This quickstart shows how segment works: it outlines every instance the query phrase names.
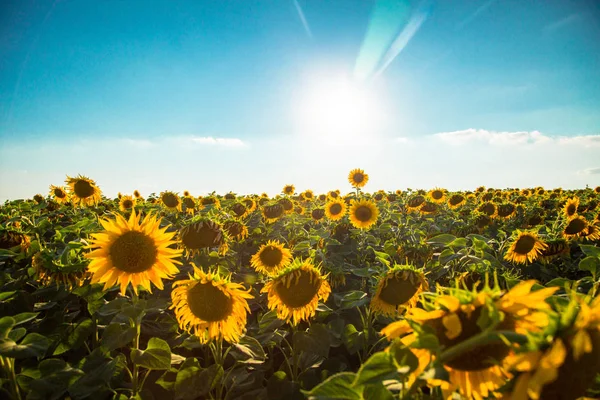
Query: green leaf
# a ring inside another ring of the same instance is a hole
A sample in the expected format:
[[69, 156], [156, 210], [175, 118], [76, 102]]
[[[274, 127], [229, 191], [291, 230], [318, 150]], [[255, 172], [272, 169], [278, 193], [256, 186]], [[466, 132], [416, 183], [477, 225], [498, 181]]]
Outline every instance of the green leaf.
[[0, 355], [13, 358], [19, 359], [33, 357], [39, 358], [44, 356], [49, 346], [50, 342], [46, 337], [37, 333], [30, 333], [17, 345], [12, 339], [0, 339]]
[[548, 282], [547, 282], [545, 286], [547, 287], [551, 287], [555, 286], [559, 287], [564, 288], [566, 284], [570, 284], [572, 281], [568, 279], [564, 278], [555, 278]]
[[389, 351], [396, 366], [397, 372], [401, 375], [407, 376], [418, 368], [419, 361], [416, 355], [400, 341], [395, 341], [390, 347]]
[[335, 294], [334, 299], [340, 310], [349, 309], [362, 306], [368, 303], [369, 299], [366, 292], [358, 290], [343, 293]]
[[356, 377], [356, 373], [346, 372], [341, 372], [330, 377], [315, 387], [310, 392], [303, 391], [309, 400], [363, 400], [361, 388], [354, 388], [353, 383]]
[[342, 340], [347, 349], [350, 354], [354, 354], [358, 352], [364, 345], [366, 340], [363, 332], [358, 332], [353, 324], [347, 324], [344, 329], [344, 333], [342, 337]]
[[590, 256], [585, 258], [579, 262], [579, 269], [585, 271], [589, 271], [592, 275], [594, 279], [595, 280], [597, 276], [598, 267], [600, 266], [600, 258]]
[[398, 378], [398, 371], [391, 354], [387, 352], [381, 351], [373, 355], [359, 368], [354, 385], [376, 384], [388, 379]]
[[15, 319], [11, 317], [8, 316], [0, 318], [0, 339], [2, 339], [7, 338], [9, 333], [15, 325]]
[[14, 316], [13, 317], [15, 321], [15, 325], [19, 325], [30, 321], [36, 318], [39, 314], [40, 313], [26, 312], [25, 313], [21, 313]]
[[192, 400], [209, 393], [223, 377], [224, 373], [223, 367], [217, 364], [214, 364], [204, 370], [196, 366], [190, 366], [182, 369], [177, 373], [177, 377], [175, 383], [175, 400]]
[[1, 292], [0, 295], [0, 302], [3, 302], [8, 299], [12, 297], [16, 292], [17, 291], [9, 291], [7, 292]]
[[[88, 363], [84, 363], [84, 370], [85, 374], [72, 384], [68, 390], [73, 399], [82, 399], [87, 398], [95, 394], [98, 398], [100, 393], [111, 392], [109, 382], [120, 368], [120, 364], [125, 365], [125, 360], [123, 354], [113, 359], [101, 356], [96, 351], [88, 357], [100, 357], [102, 358]], [[94, 368], [86, 368], [86, 364], [90, 364]]]
[[393, 400], [394, 398], [393, 394], [381, 383], [374, 384], [370, 384], [364, 386], [362, 395], [363, 399], [374, 400]]
[[294, 349], [304, 352], [319, 355], [323, 357], [327, 357], [329, 353], [330, 343], [330, 339], [329, 332], [323, 324], [318, 324], [312, 324], [308, 332], [299, 331], [294, 334], [293, 341]]
[[131, 356], [133, 363], [148, 369], [155, 370], [168, 370], [171, 365], [171, 351], [167, 342], [159, 338], [154, 337], [149, 340], [147, 348], [143, 351], [139, 350], [132, 351]]
[[68, 387], [85, 373], [81, 370], [73, 368], [64, 361], [57, 359], [49, 359], [41, 362], [39, 368], [41, 374], [41, 378], [33, 380], [29, 383], [30, 391], [27, 397], [28, 400], [56, 400], [65, 398]]
[[75, 350], [81, 347], [85, 341], [90, 335], [94, 333], [94, 328], [92, 320], [88, 318], [79, 323], [70, 333], [66, 339], [66, 340], [59, 344], [59, 345], [54, 352], [53, 355], [59, 355], [67, 351], [71, 350]]
[[101, 345], [110, 351], [126, 346], [132, 342], [135, 337], [136, 333], [136, 329], [134, 327], [128, 326], [124, 324], [112, 323], [106, 327], [101, 340]]
[[586, 245], [580, 244], [580, 247], [583, 253], [587, 256], [600, 258], [600, 247], [599, 247], [592, 245]]
[[245, 364], [261, 364], [265, 362], [267, 357], [261, 344], [255, 338], [246, 335], [242, 337], [238, 343], [234, 344], [232, 349], [229, 354], [238, 362]]
[[449, 234], [441, 234], [427, 240], [428, 245], [429, 244], [440, 245], [447, 245], [451, 243], [456, 240], [456, 236]]

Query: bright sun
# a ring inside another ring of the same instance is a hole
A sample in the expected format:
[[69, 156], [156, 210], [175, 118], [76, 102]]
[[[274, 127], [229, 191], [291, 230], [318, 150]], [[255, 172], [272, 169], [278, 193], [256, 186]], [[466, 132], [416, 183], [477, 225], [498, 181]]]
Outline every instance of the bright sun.
[[345, 78], [336, 78], [332, 79], [321, 79], [306, 86], [299, 98], [300, 102], [296, 106], [298, 122], [302, 135], [317, 136], [321, 139], [339, 141], [351, 140], [356, 137], [374, 133], [381, 125], [383, 117], [383, 111], [378, 101], [374, 88]]

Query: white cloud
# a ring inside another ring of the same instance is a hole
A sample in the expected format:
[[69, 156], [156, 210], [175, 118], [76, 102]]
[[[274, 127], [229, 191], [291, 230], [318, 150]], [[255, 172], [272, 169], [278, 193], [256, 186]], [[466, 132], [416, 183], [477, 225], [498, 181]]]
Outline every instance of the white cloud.
[[244, 146], [247, 144], [238, 138], [224, 138], [208, 136], [209, 137], [199, 137], [193, 136], [189, 138], [192, 142], [200, 144], [215, 145], [231, 147], [239, 147]]
[[600, 167], [596, 167], [598, 168], [588, 168], [577, 172], [578, 175], [595, 175], [600, 174]]
[[570, 137], [554, 137], [546, 135], [538, 131], [497, 132], [480, 129], [469, 128], [465, 130], [438, 133], [433, 136], [449, 144], [460, 145], [476, 142], [499, 146], [523, 145], [530, 144], [555, 143], [561, 145], [577, 145], [587, 147], [600, 146], [600, 135], [590, 135]]
[[121, 140], [124, 144], [139, 148], [147, 148], [152, 147], [156, 144], [150, 140], [142, 139], [123, 138]]
[[410, 139], [406, 137], [397, 137], [396, 139], [395, 137], [395, 142], [398, 143], [406, 143], [410, 142]]

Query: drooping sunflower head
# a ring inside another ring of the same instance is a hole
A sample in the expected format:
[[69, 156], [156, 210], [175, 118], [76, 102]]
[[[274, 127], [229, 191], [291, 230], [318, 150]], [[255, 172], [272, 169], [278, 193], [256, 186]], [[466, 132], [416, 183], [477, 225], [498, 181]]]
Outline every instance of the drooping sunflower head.
[[136, 202], [135, 203], [135, 199], [131, 196], [129, 195], [125, 195], [121, 197], [119, 201], [119, 209], [123, 212], [127, 212], [131, 211], [134, 207]]
[[180, 246], [185, 250], [185, 254], [189, 257], [198, 254], [202, 249], [209, 248], [219, 248], [219, 252], [226, 251], [226, 243], [223, 229], [220, 224], [211, 220], [204, 218], [199, 218], [184, 226], [179, 232]]
[[520, 231], [517, 229], [515, 238], [513, 239], [507, 252], [504, 257], [504, 259], [514, 263], [521, 264], [531, 263], [537, 259], [547, 247], [546, 243], [539, 238], [535, 232]]
[[130, 282], [135, 293], [139, 285], [151, 292], [151, 282], [162, 291], [163, 287], [162, 279], [170, 279], [179, 271], [175, 264], [182, 264], [175, 259], [180, 256], [182, 251], [170, 247], [176, 243], [172, 240], [175, 233], [166, 232], [169, 227], [160, 228], [161, 220], [149, 214], [140, 222], [141, 215], [132, 210], [131, 215], [127, 221], [122, 215], [116, 215], [114, 220], [103, 219], [99, 220], [105, 230], [99, 233], [91, 234], [90, 248], [95, 249], [84, 256], [91, 260], [87, 270], [92, 274], [92, 283], [104, 283], [106, 290], [119, 283], [122, 295], [124, 294]]
[[174, 309], [175, 315], [181, 329], [197, 336], [202, 343], [221, 338], [231, 343], [237, 343], [244, 332], [247, 319], [247, 315], [250, 311], [247, 300], [254, 297], [240, 284], [231, 282], [230, 277], [223, 277], [214, 271], [206, 273], [193, 264], [195, 274], [187, 280], [176, 281], [173, 285], [174, 289], [171, 294], [172, 302], [171, 309]]
[[600, 240], [600, 229], [597, 224], [592, 224], [590, 223], [586, 229], [582, 234], [581, 236], [586, 240], [593, 241]]
[[209, 195], [211, 196], [206, 196], [201, 198], [200, 200], [200, 204], [204, 207], [210, 207], [218, 209], [220, 209], [221, 206], [220, 201], [215, 195]]
[[50, 194], [53, 198], [58, 204], [63, 204], [67, 202], [69, 200], [67, 191], [62, 187], [58, 186], [50, 185]]
[[381, 191], [379, 191], [373, 195], [373, 199], [376, 201], [380, 201], [384, 199], [385, 195], [385, 193]]
[[569, 219], [570, 219], [577, 215], [578, 207], [580, 202], [579, 197], [575, 196], [572, 198], [567, 200], [563, 209], [564, 215]]
[[19, 251], [24, 252], [30, 247], [31, 241], [29, 237], [19, 229], [5, 228], [0, 228], [0, 249], [15, 250]]
[[581, 237], [585, 232], [588, 226], [588, 221], [584, 217], [576, 215], [569, 220], [563, 230], [562, 234], [564, 238], [569, 239], [575, 239]]
[[182, 211], [182, 202], [179, 196], [175, 193], [171, 191], [165, 191], [160, 193], [160, 201], [163, 206], [167, 209], [173, 211]]
[[278, 318], [292, 323], [296, 325], [303, 320], [307, 321], [315, 315], [319, 300], [326, 301], [331, 291], [330, 286], [325, 277], [321, 273], [310, 261], [306, 260], [295, 259], [291, 265], [282, 271], [265, 285], [261, 292], [268, 294], [268, 306], [270, 310], [276, 310]]
[[339, 199], [341, 197], [339, 191], [340, 190], [331, 190], [333, 191], [329, 191], [327, 195], [329, 199]]
[[398, 195], [395, 193], [387, 193], [386, 196], [386, 198], [389, 203], [393, 203], [394, 202], [398, 199]]
[[436, 188], [429, 191], [428, 194], [429, 199], [432, 201], [436, 203], [443, 203], [446, 199], [446, 192], [444, 189]]
[[235, 200], [237, 198], [236, 194], [232, 192], [229, 192], [225, 194], [224, 197], [226, 200]]
[[311, 217], [313, 220], [314, 221], [318, 222], [322, 220], [325, 216], [326, 212], [323, 208], [314, 208], [311, 212]]
[[448, 200], [448, 205], [451, 209], [455, 209], [458, 208], [464, 204], [465, 204], [466, 200], [465, 196], [464, 196], [460, 194], [453, 194]]
[[292, 255], [290, 250], [286, 248], [283, 244], [275, 240], [271, 240], [264, 244], [263, 244], [255, 254], [251, 257], [251, 265], [257, 272], [272, 276], [276, 275], [288, 265], [289, 265], [292, 259]]
[[231, 210], [236, 217], [242, 219], [246, 217], [249, 213], [248, 209], [244, 203], [242, 202], [236, 202], [238, 203], [234, 203], [231, 207]]
[[421, 206], [419, 209], [419, 213], [426, 215], [433, 214], [434, 214], [438, 211], [439, 207], [437, 203], [430, 201], [425, 201]]
[[334, 199], [328, 202], [325, 206], [325, 213], [328, 218], [335, 221], [342, 219], [346, 215], [347, 211], [347, 207], [346, 203], [342, 200], [338, 198], [339, 199]]
[[362, 229], [368, 229], [377, 222], [379, 214], [379, 210], [376, 204], [369, 200], [353, 200], [350, 207], [349, 214], [350, 221], [355, 228]]
[[516, 206], [512, 203], [503, 203], [498, 206], [498, 217], [504, 219], [508, 219], [515, 215], [516, 211]]
[[497, 215], [497, 207], [494, 203], [489, 201], [486, 201], [480, 205], [477, 210], [481, 213], [486, 215], [491, 218], [495, 218]]
[[547, 263], [562, 255], [569, 254], [571, 249], [567, 240], [562, 238], [558, 238], [556, 239], [550, 239], [546, 241], [547, 247], [541, 251], [541, 261]]
[[294, 203], [290, 198], [286, 197], [285, 197], [278, 200], [278, 204], [279, 204], [283, 207], [285, 214], [289, 214], [293, 212], [294, 207]]
[[360, 169], [355, 169], [351, 170], [348, 176], [348, 180], [351, 185], [356, 188], [361, 188], [365, 186], [368, 181], [369, 177], [368, 174], [365, 174], [364, 170]]
[[248, 237], [248, 228], [244, 223], [234, 219], [230, 219], [223, 223], [223, 228], [227, 233], [228, 236], [232, 239], [239, 241], [243, 240]]
[[44, 250], [35, 254], [32, 258], [32, 265], [36, 278], [41, 284], [46, 285], [52, 284], [57, 286], [61, 284], [65, 285], [69, 290], [81, 286], [87, 277], [87, 273], [86, 268], [79, 265], [58, 265], [54, 262], [53, 257]]
[[79, 174], [77, 177], [68, 177], [65, 181], [69, 189], [71, 202], [75, 206], [88, 206], [97, 205], [101, 198], [101, 192], [95, 181]]
[[196, 210], [197, 206], [195, 199], [192, 197], [187, 196], [183, 198], [182, 203], [185, 208], [185, 212], [189, 214], [193, 214]]
[[134, 190], [133, 192], [133, 196], [137, 199], [141, 199], [142, 197], [139, 191], [138, 190]]
[[281, 204], [277, 203], [273, 203], [268, 205], [263, 206], [262, 211], [263, 217], [266, 223], [272, 223], [278, 220], [282, 216], [283, 216], [285, 212], [284, 208]]
[[424, 204], [426, 200], [425, 196], [421, 195], [415, 195], [408, 199], [407, 205], [407, 209], [410, 211], [418, 211], [423, 204]]
[[414, 307], [417, 303], [421, 292], [428, 290], [429, 286], [426, 280], [423, 272], [410, 265], [396, 265], [388, 270], [386, 274], [378, 280], [377, 288], [375, 294], [372, 298], [370, 306], [373, 311], [386, 315], [393, 316], [399, 311]]
[[251, 198], [248, 197], [242, 200], [247, 210], [248, 214], [254, 212], [252, 211], [256, 210], [257, 205], [255, 201]]

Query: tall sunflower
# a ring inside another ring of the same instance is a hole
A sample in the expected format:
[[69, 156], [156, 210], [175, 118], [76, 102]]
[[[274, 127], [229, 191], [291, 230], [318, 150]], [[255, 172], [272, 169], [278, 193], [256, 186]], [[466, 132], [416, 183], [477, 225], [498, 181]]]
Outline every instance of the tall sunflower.
[[373, 311], [386, 315], [393, 316], [397, 313], [397, 311], [413, 307], [417, 304], [420, 293], [428, 290], [429, 286], [424, 276], [423, 272], [409, 265], [395, 265], [382, 277], [378, 281], [376, 292], [372, 298], [370, 306]]
[[585, 218], [581, 216], [576, 215], [570, 219], [567, 224], [563, 230], [562, 234], [564, 238], [569, 239], [575, 239], [582, 236], [586, 231], [588, 227], [588, 222]]
[[308, 189], [301, 193], [301, 196], [304, 201], [313, 201], [315, 197], [313, 191], [309, 189]]
[[65, 181], [69, 189], [71, 202], [75, 206], [82, 205], [89, 206], [96, 205], [101, 199], [101, 192], [95, 181], [79, 174], [77, 177], [68, 177]]
[[379, 210], [376, 204], [369, 200], [352, 200], [349, 212], [350, 221], [355, 228], [364, 229], [369, 229], [372, 225], [376, 223], [379, 214]]
[[293, 325], [296, 325], [303, 320], [307, 321], [315, 315], [319, 300], [326, 301], [331, 291], [330, 286], [326, 279], [316, 267], [308, 260], [303, 261], [299, 259], [295, 259], [292, 265], [282, 271], [265, 285], [260, 293], [267, 293], [268, 297], [268, 306], [270, 310], [276, 310], [278, 318], [287, 322], [292, 321]]
[[248, 215], [250, 213], [251, 213], [256, 210], [257, 206], [256, 201], [251, 198], [248, 197], [242, 200], [247, 210]]
[[344, 217], [347, 212], [347, 205], [343, 200], [339, 199], [335, 199], [329, 201], [325, 206], [325, 213], [328, 218], [334, 221], [340, 220]]
[[166, 232], [169, 227], [160, 228], [161, 220], [149, 214], [140, 222], [141, 215], [132, 211], [128, 221], [120, 215], [116, 215], [114, 220], [100, 219], [101, 224], [105, 230], [102, 232], [91, 234], [90, 247], [94, 250], [84, 256], [91, 260], [87, 270], [92, 274], [92, 283], [104, 283], [105, 290], [117, 284], [119, 285], [123, 296], [130, 282], [136, 294], [139, 286], [151, 292], [151, 282], [162, 291], [163, 287], [162, 279], [170, 279], [179, 271], [175, 264], [182, 264], [175, 259], [180, 256], [182, 251], [169, 247], [175, 243], [173, 239], [174, 233]]
[[351, 170], [348, 176], [348, 180], [351, 185], [356, 188], [361, 188], [365, 186], [368, 181], [369, 177], [368, 174], [365, 174], [364, 170], [360, 169], [355, 169]]
[[250, 309], [246, 300], [254, 297], [240, 284], [231, 282], [230, 277], [222, 277], [216, 272], [204, 272], [193, 264], [195, 274], [187, 280], [179, 280], [174, 283], [171, 295], [172, 301], [171, 309], [174, 309], [175, 315], [181, 329], [197, 336], [202, 344], [211, 340], [221, 338], [231, 343], [238, 342], [244, 332], [248, 314]]
[[175, 193], [171, 191], [165, 191], [160, 193], [160, 201], [163, 206], [167, 209], [173, 211], [180, 211], [181, 213], [182, 207], [182, 203], [180, 197]]
[[65, 189], [65, 188], [58, 186], [50, 185], [50, 194], [56, 202], [60, 204], [64, 204], [69, 201], [68, 194]]
[[133, 195], [136, 199], [141, 200], [143, 199], [139, 191], [137, 189], [133, 191]]
[[539, 238], [535, 232], [527, 232], [516, 230], [517, 234], [504, 257], [504, 259], [518, 264], [524, 264], [533, 262], [539, 257], [548, 246], [541, 240]]
[[418, 211], [423, 205], [426, 201], [426, 198], [422, 195], [416, 195], [410, 198], [409, 197], [407, 204], [406, 204], [408, 211]]
[[276, 275], [286, 267], [290, 262], [292, 258], [291, 251], [282, 244], [275, 240], [271, 240], [264, 244], [263, 244], [255, 254], [251, 257], [251, 265], [257, 272], [272, 276]]
[[493, 203], [489, 201], [486, 201], [480, 205], [477, 210], [481, 213], [486, 215], [491, 218], [495, 218], [497, 215], [497, 206]]
[[576, 195], [572, 198], [567, 200], [564, 206], [563, 211], [564, 215], [569, 219], [570, 219], [577, 215], [578, 205], [579, 207], [580, 200]]
[[431, 200], [432, 201], [436, 203], [441, 203], [445, 202], [446, 198], [446, 193], [444, 189], [436, 188], [434, 188], [428, 192], [428, 196]]
[[119, 207], [122, 212], [126, 212], [132, 210], [135, 205], [135, 200], [132, 196], [128, 195], [127, 195], [120, 197], [119, 203]]

